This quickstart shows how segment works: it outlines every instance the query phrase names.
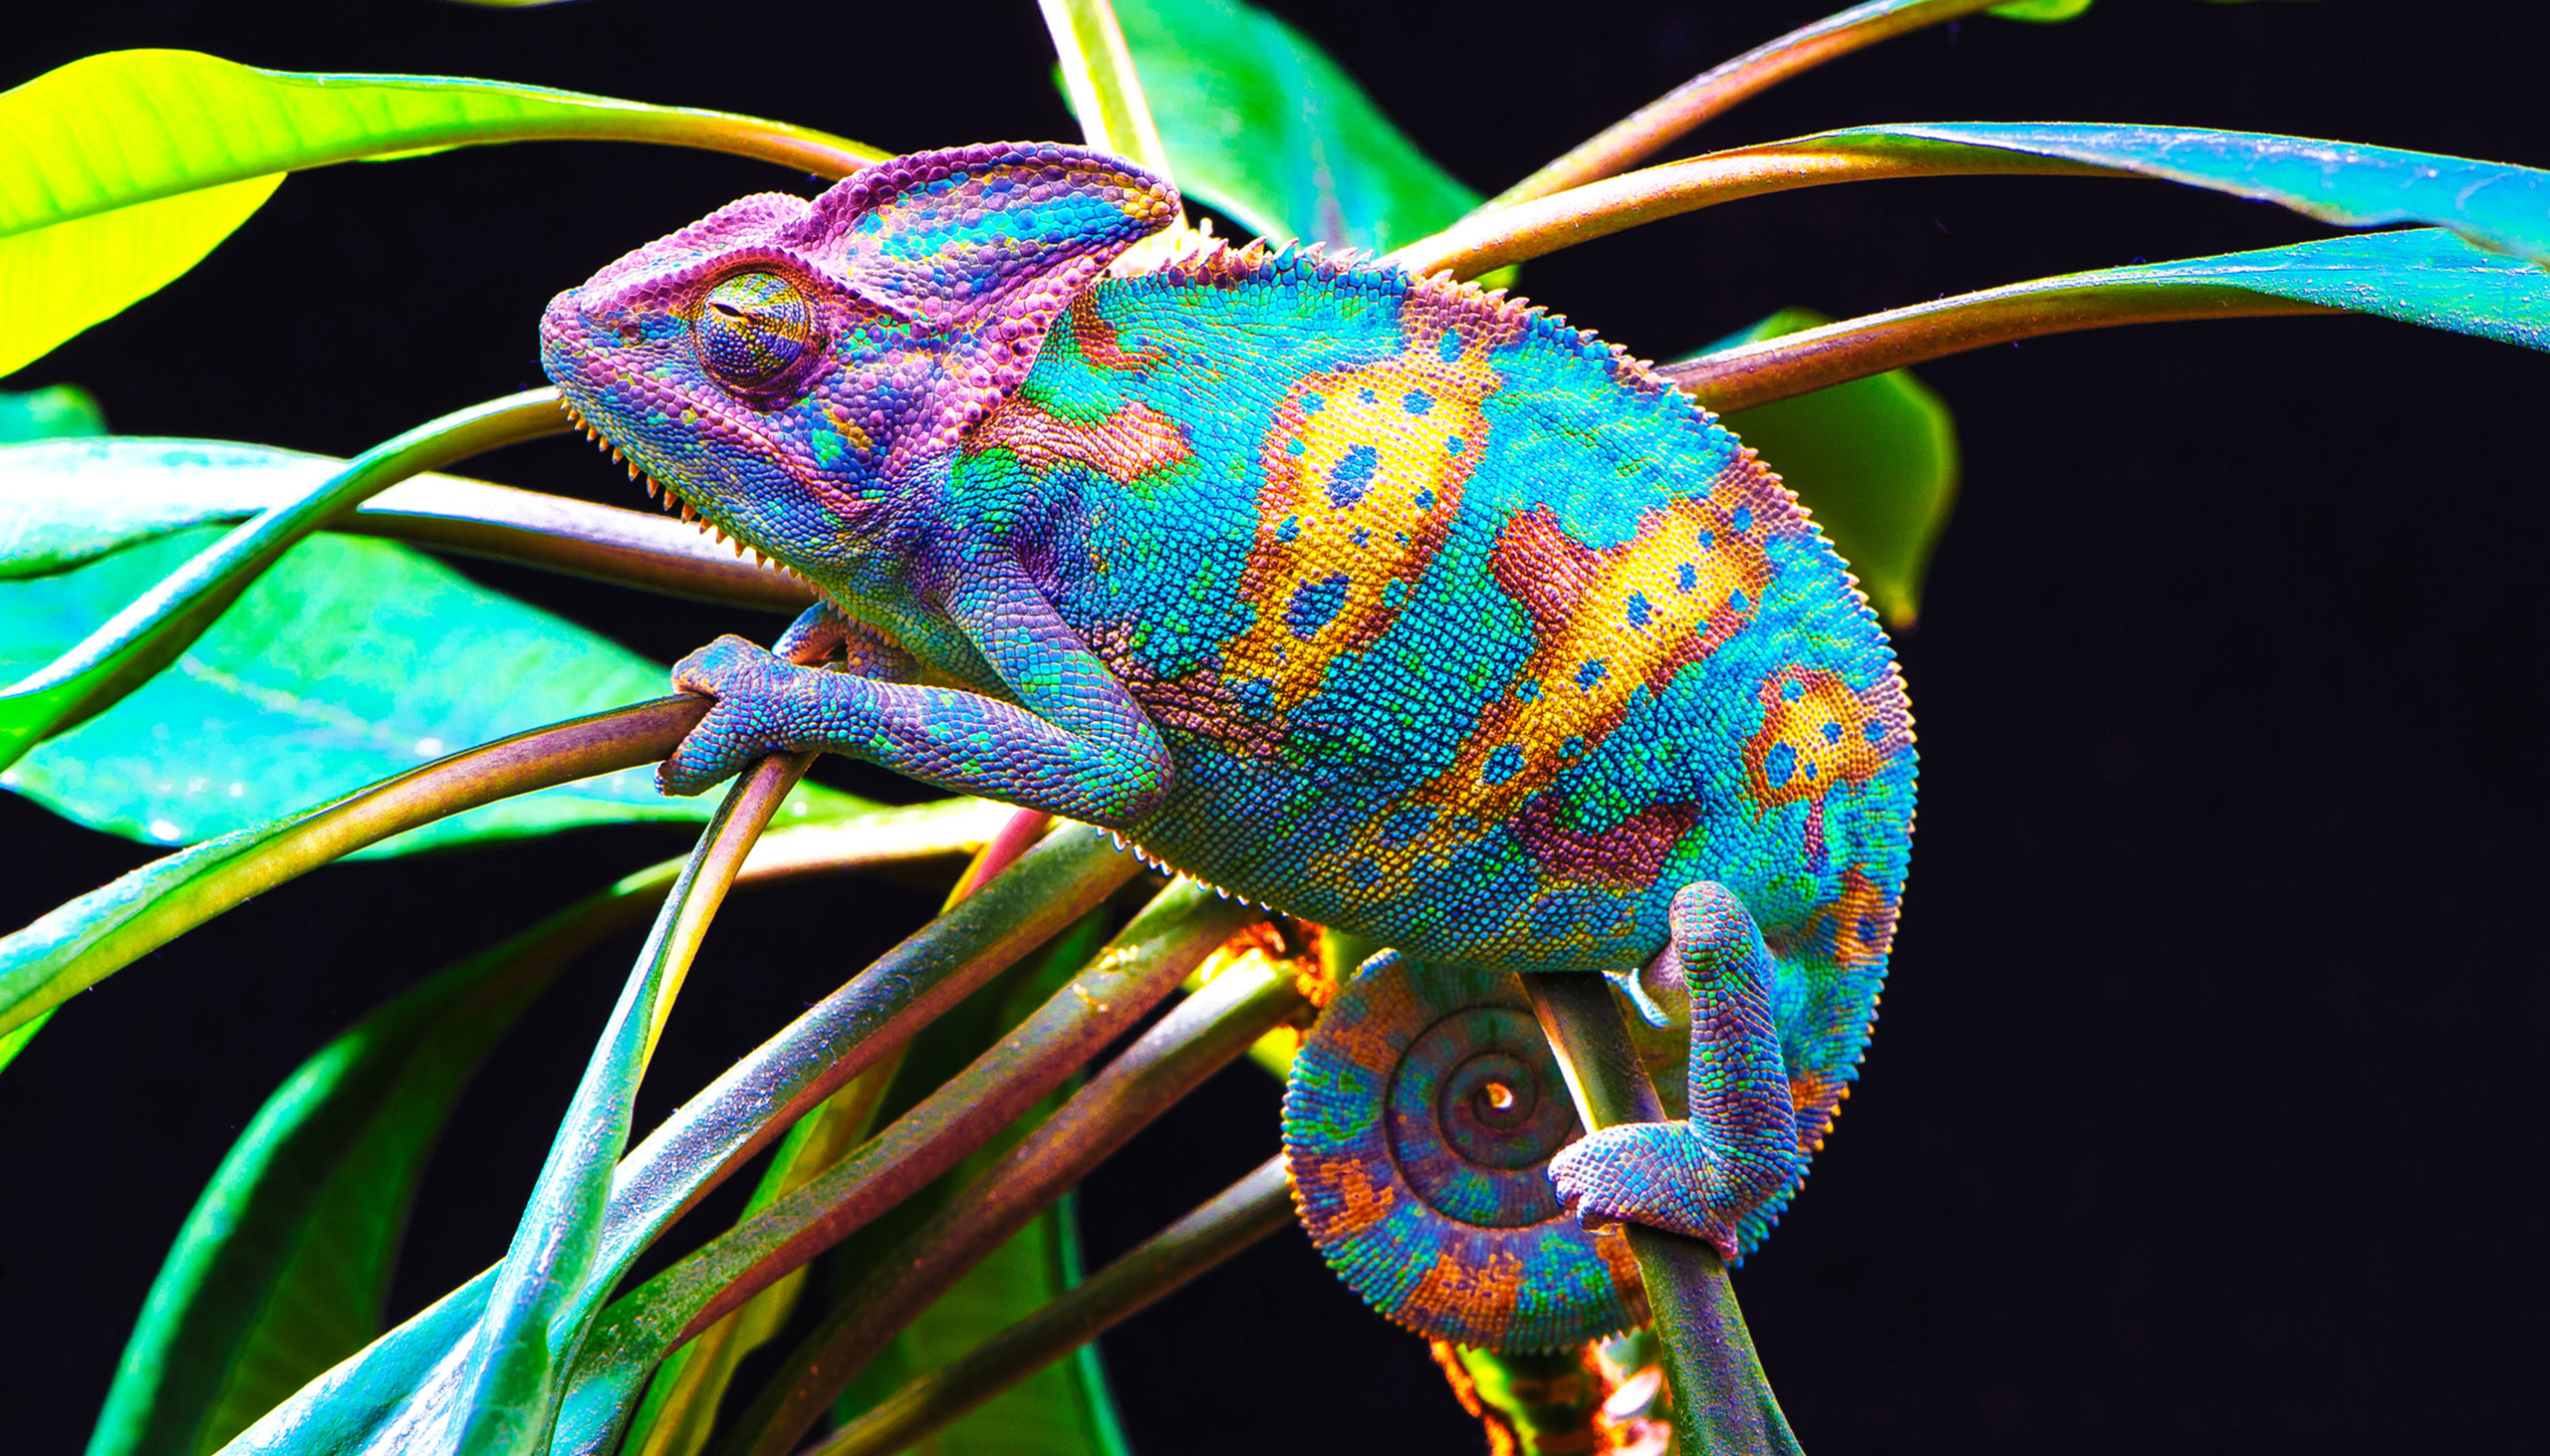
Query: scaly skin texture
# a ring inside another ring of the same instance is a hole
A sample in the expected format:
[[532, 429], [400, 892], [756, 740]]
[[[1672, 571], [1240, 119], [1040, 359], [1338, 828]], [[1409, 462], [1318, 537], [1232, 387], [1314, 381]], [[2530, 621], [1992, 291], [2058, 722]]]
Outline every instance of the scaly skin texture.
[[[1889, 647], [1849, 576], [1787, 490], [1711, 418], [1638, 363], [1559, 320], [1472, 289], [1301, 251], [1204, 249], [1143, 276], [1105, 277], [1108, 261], [1176, 214], [1168, 186], [1116, 160], [1065, 145], [986, 145], [881, 162], [814, 200], [753, 196], [622, 260], [553, 303], [543, 322], [544, 366], [590, 425], [691, 511], [813, 582], [829, 600], [771, 652], [729, 636], [684, 660], [675, 681], [719, 701], [661, 773], [668, 792], [695, 793], [775, 748], [826, 747], [946, 787], [1109, 826], [1177, 871], [1401, 952], [1376, 974], [1496, 995], [1514, 971], [1647, 972], [1648, 1004], [1687, 1002], [1693, 1017], [1689, 1122], [1604, 1129], [1559, 1157], [1555, 1192], [1589, 1223], [1634, 1220], [1709, 1238], [1732, 1258], [1760, 1241], [1828, 1127], [1865, 1045], [1907, 864], [1914, 769], [1909, 713]], [[1401, 1178], [1345, 1188], [1355, 1114], [1330, 1108], [1293, 1135], [1296, 1183], [1327, 1248], [1407, 1216], [1419, 1252], [1461, 1246], [1459, 1222]], [[1561, 1304], [1598, 1327], [1620, 1308], [1526, 1264], [1440, 1276], [1450, 1295], [1402, 1318], [1456, 1321], [1483, 1344], [1522, 1338]], [[1359, 1115], [1382, 1119], [1395, 1065]]]

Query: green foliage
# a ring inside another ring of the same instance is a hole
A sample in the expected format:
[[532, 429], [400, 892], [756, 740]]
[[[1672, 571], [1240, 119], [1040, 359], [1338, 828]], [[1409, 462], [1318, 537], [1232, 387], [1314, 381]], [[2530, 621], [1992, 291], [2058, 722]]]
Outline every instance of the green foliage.
[[[1900, 630], [1914, 623], [1928, 560], [1953, 506], [1960, 469], [1955, 423], [1944, 401], [1904, 368], [1728, 414], [1723, 421], [1775, 468], [1806, 505], [1855, 574], [1883, 619]], [[1711, 351], [1771, 339], [1832, 322], [1812, 310], [1791, 307], [1710, 346]]]
[[[57, 438], [104, 435], [108, 429], [101, 406], [89, 392], [74, 384], [60, 383], [30, 391], [17, 393], [0, 392], [0, 445]], [[6, 537], [0, 537], [0, 553], [6, 550]], [[0, 489], [6, 489], [7, 482], [0, 479]], [[0, 531], [9, 530], [7, 524], [0, 524]]]
[[[149, 843], [193, 843], [235, 833], [456, 751], [524, 729], [663, 693], [668, 672], [590, 630], [476, 584], [451, 568], [395, 543], [324, 534], [297, 545], [173, 664], [115, 707], [38, 748], [0, 776], [0, 783], [88, 826]], [[0, 616], [12, 624], [0, 643], [0, 676], [14, 677], [50, 660], [218, 535], [200, 527], [168, 534], [55, 575], [0, 583]], [[705, 820], [709, 805], [659, 795], [647, 770], [635, 769], [496, 803], [430, 824], [361, 852], [385, 855], [603, 823]], [[796, 821], [857, 809], [847, 796], [808, 785], [789, 814]]]
[[2057, 23], [2074, 19], [2091, 8], [2093, 0], [2012, 0], [2008, 3], [1992, 7], [1989, 14], [2005, 19], [2041, 23]]
[[1264, 236], [1385, 251], [1447, 226], [1477, 204], [1480, 197], [1429, 161], [1319, 47], [1287, 23], [1243, 0], [1121, 0], [1116, 9], [1179, 187]]
[[826, 150], [874, 158], [874, 149], [752, 119], [652, 107], [543, 88], [448, 78], [304, 74], [260, 70], [185, 50], [136, 50], [86, 57], [0, 95], [0, 129], [13, 143], [0, 157], [0, 376], [182, 275], [259, 208], [288, 171], [353, 159], [408, 156], [465, 144], [580, 136], [674, 141], [799, 160]]
[[224, 1159], [180, 1231], [129, 1339], [87, 1456], [196, 1456], [216, 1450], [259, 1416], [380, 1334], [387, 1283], [410, 1200], [442, 1124], [483, 1055], [576, 950], [616, 922], [608, 894], [563, 912], [546, 924], [447, 969], [382, 1006], [306, 1062], [270, 1096]]

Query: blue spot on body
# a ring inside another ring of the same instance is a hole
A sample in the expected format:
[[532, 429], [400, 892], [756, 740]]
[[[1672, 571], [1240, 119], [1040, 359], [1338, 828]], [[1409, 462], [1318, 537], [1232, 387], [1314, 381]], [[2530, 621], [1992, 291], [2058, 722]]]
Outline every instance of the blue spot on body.
[[1829, 722], [1823, 726], [1823, 736], [1828, 743], [1838, 743], [1843, 735], [1843, 729], [1839, 723]]
[[1349, 449], [1332, 474], [1328, 490], [1332, 505], [1340, 509], [1350, 508], [1360, 502], [1369, 489], [1378, 469], [1378, 451], [1372, 444], [1356, 444]]
[[1704, 552], [1713, 550], [1715, 542], [1714, 532], [1706, 529], [1701, 529], [1695, 533], [1695, 544]]
[[1608, 674], [1608, 664], [1602, 659], [1587, 659], [1580, 666], [1575, 676], [1576, 683], [1581, 689], [1590, 688]]
[[1733, 611], [1742, 612], [1748, 610], [1750, 607], [1749, 600], [1746, 594], [1739, 589], [1731, 592], [1728, 599], [1728, 606]]
[[1523, 767], [1523, 754], [1519, 744], [1507, 743], [1492, 751], [1482, 765], [1481, 776], [1482, 782], [1490, 787], [1499, 786], [1513, 779]]
[[1289, 543], [1298, 538], [1300, 527], [1300, 518], [1297, 513], [1286, 517], [1279, 525], [1275, 533], [1276, 540], [1281, 543]]
[[1433, 401], [1430, 395], [1418, 390], [1410, 390], [1402, 401], [1405, 411], [1411, 414], [1421, 415], [1429, 412]]
[[1796, 756], [1792, 747], [1784, 740], [1774, 743], [1765, 756], [1763, 771], [1765, 780], [1771, 788], [1778, 789], [1788, 782], [1796, 769]]
[[1864, 725], [1864, 740], [1874, 745], [1885, 738], [1886, 728], [1882, 722], [1872, 719]]
[[1360, 396], [1363, 401], [1369, 403], [1379, 402], [1377, 392], [1371, 388], [1367, 387], [1360, 390]]
[[1797, 701], [1804, 695], [1805, 685], [1803, 681], [1793, 677], [1784, 681], [1781, 685], [1780, 692], [1783, 699], [1787, 701]]
[[1460, 436], [1447, 437], [1446, 450], [1448, 454], [1455, 455], [1462, 453], [1465, 448], [1465, 442]]
[[1438, 360], [1447, 364], [1457, 361], [1461, 352], [1461, 341], [1456, 333], [1447, 331], [1438, 344]]
[[1288, 453], [1298, 456], [1307, 453], [1307, 445], [1300, 437], [1294, 437], [1288, 441]]
[[1296, 589], [1287, 607], [1285, 618], [1288, 627], [1297, 638], [1308, 642], [1334, 617], [1345, 602], [1348, 588], [1348, 577], [1341, 573], [1317, 582], [1303, 584]]
[[1430, 510], [1434, 503], [1434, 493], [1429, 489], [1421, 490], [1413, 499], [1414, 505], [1420, 510]]
[[1381, 838], [1385, 846], [1396, 847], [1404, 846], [1422, 835], [1433, 824], [1434, 810], [1423, 808], [1405, 808], [1395, 813], [1382, 829]]
[[1677, 587], [1683, 594], [1688, 595], [1696, 591], [1696, 570], [1692, 563], [1682, 563], [1677, 572]]
[[1626, 602], [1625, 611], [1626, 620], [1634, 627], [1644, 627], [1653, 618], [1653, 610], [1644, 594], [1633, 592]]
[[1739, 506], [1729, 514], [1730, 523], [1738, 533], [1749, 531], [1752, 526], [1753, 516], [1749, 506]]
[[1319, 413], [1325, 408], [1324, 398], [1317, 394], [1306, 394], [1303, 399], [1303, 407], [1306, 413]]
[[1358, 547], [1365, 547], [1370, 545], [1370, 532], [1365, 529], [1359, 528], [1352, 533], [1351, 539], [1352, 544]]

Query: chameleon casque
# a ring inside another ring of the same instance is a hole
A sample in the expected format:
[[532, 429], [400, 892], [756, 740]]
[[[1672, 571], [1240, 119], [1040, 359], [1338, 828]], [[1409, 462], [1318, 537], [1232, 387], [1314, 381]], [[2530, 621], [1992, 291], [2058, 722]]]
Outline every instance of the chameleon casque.
[[[771, 750], [822, 747], [934, 784], [1109, 827], [1157, 862], [1237, 895], [1385, 945], [1323, 1014], [1293, 1072], [1285, 1128], [1299, 1208], [1330, 1261], [1383, 1312], [1433, 1336], [1504, 1349], [1559, 1348], [1637, 1320], [1636, 1270], [1619, 1238], [1584, 1231], [1624, 1219], [1703, 1237], [1734, 1259], [1762, 1240], [1828, 1129], [1867, 1041], [1906, 870], [1915, 778], [1910, 715], [1890, 646], [1845, 568], [1781, 482], [1694, 402], [1613, 346], [1495, 293], [1308, 250], [1195, 246], [1152, 271], [1111, 277], [1110, 263], [1179, 213], [1171, 187], [1112, 157], [1067, 145], [1001, 143], [880, 162], [816, 197], [750, 196], [622, 259], [552, 303], [541, 326], [544, 367], [588, 427], [706, 523], [810, 581], [826, 599], [768, 650], [729, 635], [683, 660], [674, 679], [717, 703], [660, 771], [667, 792], [695, 794]], [[1610, 973], [1654, 1021], [1689, 1019], [1688, 1119], [1580, 1131], [1516, 973]]]

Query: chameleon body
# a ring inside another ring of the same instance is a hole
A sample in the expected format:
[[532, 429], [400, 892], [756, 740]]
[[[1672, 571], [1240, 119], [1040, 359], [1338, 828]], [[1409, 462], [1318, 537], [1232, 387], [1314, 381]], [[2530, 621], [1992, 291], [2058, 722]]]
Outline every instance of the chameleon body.
[[[815, 199], [750, 197], [625, 258], [552, 303], [542, 327], [544, 365], [584, 421], [691, 512], [812, 582], [828, 599], [768, 651], [729, 636], [684, 660], [675, 681], [719, 701], [661, 772], [668, 791], [694, 794], [774, 748], [825, 747], [936, 784], [1112, 827], [1155, 860], [1231, 892], [1397, 949], [1373, 974], [1438, 980], [1465, 972], [1613, 972], [1652, 1012], [1691, 1016], [1690, 1119], [1599, 1130], [1556, 1155], [1545, 1214], [1651, 1223], [1709, 1238], [1731, 1257], [1758, 1243], [1819, 1143], [1864, 1048], [1906, 867], [1914, 784], [1910, 719], [1890, 649], [1850, 577], [1786, 489], [1705, 412], [1623, 353], [1543, 313], [1467, 287], [1300, 250], [1197, 248], [1152, 272], [1109, 277], [1108, 263], [1176, 216], [1174, 191], [1111, 157], [1059, 145], [988, 145], [880, 162]], [[1296, 1193], [1315, 1230], [1374, 1229], [1427, 1200], [1321, 1152], [1384, 1113], [1368, 1095], [1294, 1119]], [[1451, 1269], [1403, 1320], [1483, 1309], [1460, 1337], [1498, 1344], [1520, 1309], [1582, 1300], [1524, 1266]]]

